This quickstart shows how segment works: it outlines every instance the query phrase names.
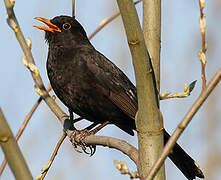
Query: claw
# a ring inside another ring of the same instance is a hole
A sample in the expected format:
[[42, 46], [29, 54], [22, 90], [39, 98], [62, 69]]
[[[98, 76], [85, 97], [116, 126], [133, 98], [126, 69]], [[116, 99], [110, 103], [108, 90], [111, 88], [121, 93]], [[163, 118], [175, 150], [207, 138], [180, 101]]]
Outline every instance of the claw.
[[74, 145], [74, 150], [79, 153], [84, 153], [82, 151], [78, 149], [79, 145], [76, 143], [72, 143], [73, 147]]
[[94, 145], [92, 145], [92, 150], [93, 150], [90, 156], [93, 156], [95, 154], [96, 150], [96, 146]]
[[[83, 153], [83, 151], [86, 155], [87, 154], [91, 156], [95, 154], [94, 153], [96, 152], [96, 146], [92, 145], [87, 145], [87, 144], [83, 142], [85, 138], [85, 137], [90, 135], [90, 132], [86, 129], [82, 130], [75, 130], [71, 136], [70, 139], [72, 143], [72, 145], [73, 145], [76, 152]], [[81, 150], [78, 149], [80, 148]], [[89, 148], [89, 152], [88, 150]]]

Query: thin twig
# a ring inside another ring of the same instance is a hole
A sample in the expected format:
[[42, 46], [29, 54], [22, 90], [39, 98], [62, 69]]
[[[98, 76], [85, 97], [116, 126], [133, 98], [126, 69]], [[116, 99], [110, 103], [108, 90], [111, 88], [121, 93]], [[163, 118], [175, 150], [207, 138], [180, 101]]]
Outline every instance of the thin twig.
[[[113, 15], [109, 18], [103, 20], [100, 24], [94, 31], [93, 33], [89, 35], [88, 39], [90, 40], [91, 39], [102, 29], [108, 24], [112, 21], [121, 14], [119, 13], [121, 12], [117, 12], [117, 13]], [[138, 0], [134, 2], [135, 5], [141, 2], [143, 0]]]
[[5, 165], [6, 167], [7, 161], [5, 157], [4, 158], [4, 159], [1, 165], [0, 170], [0, 175], [1, 177], [3, 170], [4, 172]]
[[182, 92], [177, 93], [170, 95], [171, 93], [167, 91], [161, 94], [160, 95], [160, 100], [163, 100], [173, 98], [184, 98], [190, 96], [191, 93], [195, 86], [196, 82], [197, 81], [194, 81], [189, 85], [188, 86], [186, 82], [184, 85], [184, 91]]
[[219, 69], [202, 93], [199, 96], [191, 108], [180, 123], [178, 125], [173, 134], [168, 141], [164, 148], [162, 153], [159, 158], [153, 166], [149, 174], [146, 178], [143, 179], [147, 180], [152, 180], [157, 172], [160, 168], [164, 162], [164, 161], [166, 158], [170, 153], [173, 147], [177, 140], [180, 136], [198, 110], [209, 95], [219, 82], [221, 79], [221, 69]]
[[121, 161], [119, 162], [116, 160], [114, 160], [115, 167], [121, 172], [119, 173], [126, 175], [126, 174], [130, 176], [130, 179], [134, 179], [137, 178], [141, 179], [141, 177], [139, 176], [137, 171], [133, 172], [130, 171], [125, 161]]
[[[26, 117], [19, 130], [17, 134], [16, 135], [16, 141], [18, 141], [24, 130], [30, 119], [37, 108], [41, 102], [42, 100], [42, 98], [40, 97], [32, 108], [31, 110]], [[47, 90], [48, 93], [51, 89], [51, 85], [48, 85]]]
[[72, 0], [72, 17], [75, 17], [75, 0]]
[[42, 180], [44, 179], [46, 175], [54, 160], [56, 155], [57, 155], [57, 153], [60, 147], [67, 135], [65, 131], [64, 132], [62, 136], [57, 144], [57, 145], [52, 155], [50, 160], [46, 166], [47, 167], [43, 168], [43, 170], [42, 174], [39, 179]]
[[200, 28], [202, 40], [202, 48], [200, 52], [198, 54], [201, 64], [201, 70], [202, 86], [202, 90], [206, 88], [206, 77], [205, 73], [206, 59], [206, 54], [207, 48], [205, 32], [206, 22], [206, 17], [204, 12], [203, 14], [203, 12], [205, 5], [205, 0], [199, 0], [200, 14], [199, 22], [200, 24]]

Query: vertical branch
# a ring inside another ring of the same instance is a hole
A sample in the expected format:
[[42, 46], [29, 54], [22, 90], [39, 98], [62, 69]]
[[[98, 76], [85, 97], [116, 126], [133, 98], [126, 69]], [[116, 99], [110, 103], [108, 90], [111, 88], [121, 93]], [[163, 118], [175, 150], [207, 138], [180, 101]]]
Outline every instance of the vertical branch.
[[161, 43], [160, 45], [161, 39], [161, 0], [144, 0], [143, 3], [143, 32], [145, 40], [146, 45], [148, 50], [150, 54], [151, 59], [153, 66], [155, 74], [156, 81], [158, 92], [160, 92], [160, 51]]
[[[138, 96], [138, 112], [136, 118], [136, 124], [138, 135], [139, 156], [139, 160], [138, 171], [141, 178], [146, 176], [149, 172], [152, 166], [159, 156], [163, 148], [163, 139], [162, 126], [160, 118], [159, 110], [156, 102], [155, 93], [152, 70], [150, 62], [150, 58], [145, 44], [143, 35], [136, 10], [132, 0], [117, 0], [118, 4], [122, 17], [127, 36], [128, 42], [132, 56], [134, 69], [135, 70], [136, 84]], [[163, 179], [164, 175], [163, 171], [161, 171], [157, 174], [156, 179]]]
[[[150, 54], [150, 58], [153, 65], [153, 67], [155, 75], [156, 84], [158, 92], [160, 92], [160, 62], [161, 34], [161, 0], [144, 0], [143, 3], [143, 32], [145, 41], [148, 51]], [[157, 179], [165, 179], [165, 169], [163, 165], [160, 171], [160, 172], [156, 178]], [[163, 126], [163, 118], [161, 118], [160, 124], [162, 128]], [[158, 146], [162, 148], [158, 150], [162, 152], [163, 148], [162, 146]], [[151, 150], [150, 148], [150, 153], [154, 153]], [[150, 170], [151, 166], [149, 166], [149, 170], [148, 171]], [[151, 146], [151, 140], [149, 146]]]
[[200, 52], [198, 54], [199, 60], [200, 58], [201, 66], [201, 70], [202, 86], [202, 90], [206, 88], [206, 78], [205, 71], [206, 59], [206, 55], [207, 47], [205, 34], [206, 20], [205, 12], [204, 14], [203, 12], [205, 5], [205, 0], [199, 0], [200, 14], [199, 20], [200, 26], [201, 35], [202, 39], [202, 48]]
[[1, 110], [0, 108], [0, 125], [1, 123], [0, 130], [0, 144], [10, 167], [15, 177], [15, 179], [22, 180], [31, 180], [33, 179], [29, 169], [19, 148], [13, 135]]
[[76, 16], [75, 15], [75, 0], [72, 0], [72, 17]]

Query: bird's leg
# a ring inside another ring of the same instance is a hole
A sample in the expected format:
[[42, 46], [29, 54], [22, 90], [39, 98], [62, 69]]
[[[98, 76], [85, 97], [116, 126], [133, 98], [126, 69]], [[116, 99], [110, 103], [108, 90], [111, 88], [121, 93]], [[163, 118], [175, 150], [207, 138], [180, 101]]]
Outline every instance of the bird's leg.
[[92, 123], [92, 124], [85, 128], [81, 130], [75, 130], [72, 136], [73, 139], [74, 137], [74, 141], [78, 142], [82, 142], [85, 138], [86, 137], [90, 135], [91, 135], [90, 130], [94, 128], [98, 123]]
[[70, 124], [68, 129], [71, 130], [76, 130], [76, 128], [74, 126], [75, 123], [83, 119], [83, 117], [79, 117], [75, 119], [74, 118], [74, 117], [72, 109], [69, 108], [68, 110], [70, 115], [69, 114], [70, 120]]
[[99, 123], [94, 123], [85, 128], [86, 129], [81, 130], [77, 130], [75, 131], [79, 131], [75, 133], [75, 137], [76, 136], [80, 135], [80, 138], [78, 139], [82, 140], [87, 136], [96, 134], [96, 133], [108, 124], [111, 122], [108, 121], [106, 121], [94, 129], [93, 128]]
[[94, 129], [89, 132], [91, 134], [89, 135], [94, 135], [95, 134], [104, 127], [111, 122], [108, 121], [106, 121]]
[[95, 127], [98, 123], [94, 123], [90, 125], [84, 129], [82, 130], [87, 130], [89, 134], [89, 131]]
[[79, 118], [73, 119], [73, 124], [85, 118], [81, 117], [77, 117]]
[[71, 110], [70, 108], [68, 109], [69, 113], [70, 121], [70, 125], [69, 129], [71, 130], [75, 130], [74, 124], [74, 120], [72, 108]]

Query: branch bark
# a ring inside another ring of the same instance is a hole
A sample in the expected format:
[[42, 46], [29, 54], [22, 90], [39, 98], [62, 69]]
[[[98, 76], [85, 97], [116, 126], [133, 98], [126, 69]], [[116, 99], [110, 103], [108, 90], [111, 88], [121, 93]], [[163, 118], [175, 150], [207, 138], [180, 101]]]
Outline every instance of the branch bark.
[[98, 136], [92, 135], [91, 136], [87, 136], [84, 140], [84, 141], [86, 144], [95, 145], [106, 146], [110, 148], [113, 148], [120, 151], [125, 154], [137, 165], [138, 165], [138, 152], [136, 148], [128, 143], [126, 141], [111, 137], [102, 136]]
[[205, 30], [206, 26], [206, 17], [204, 12], [203, 11], [205, 7], [205, 1], [203, 0], [199, 0], [200, 15], [199, 19], [200, 29], [202, 40], [202, 48], [200, 52], [198, 54], [199, 59], [201, 63], [201, 70], [202, 86], [202, 92], [206, 87], [206, 76], [205, 69], [207, 60], [206, 59], [207, 44], [206, 43], [206, 32], [205, 34], [206, 28]]
[[190, 122], [193, 117], [199, 109], [203, 103], [207, 98], [212, 91], [214, 89], [221, 79], [221, 69], [219, 69], [217, 73], [214, 76], [208, 85], [204, 90], [199, 96], [191, 108], [180, 123], [179, 123], [177, 127], [165, 146], [162, 153], [159, 158], [154, 165], [151, 170], [149, 174], [145, 179], [146, 180], [152, 180], [157, 172], [164, 162], [166, 158], [169, 154], [171, 151], [177, 140]]
[[11, 131], [3, 114], [1, 108], [0, 111], [0, 125], [1, 123], [0, 130], [0, 144], [4, 153], [4, 154], [8, 161], [8, 163], [13, 173], [16, 180], [32, 180], [33, 178], [29, 169], [27, 165], [16, 141]]
[[145, 40], [146, 45], [150, 54], [151, 59], [153, 66], [155, 74], [156, 81], [158, 92], [160, 92], [160, 62], [161, 34], [161, 0], [144, 0], [143, 3], [143, 32]]
[[[151, 60], [153, 67], [155, 75], [156, 84], [158, 92], [160, 92], [160, 58], [161, 38], [161, 0], [144, 0], [143, 3], [143, 32], [146, 45], [150, 54]], [[163, 165], [158, 174], [159, 179], [165, 179], [165, 168]], [[159, 119], [161, 120], [160, 125], [161, 123], [163, 127], [163, 118]], [[162, 152], [163, 148], [159, 150]]]
[[[118, 0], [118, 5], [121, 13], [127, 36], [128, 42], [132, 56], [135, 73], [136, 80], [136, 84], [138, 95], [138, 112], [136, 118], [136, 123], [138, 135], [139, 156], [139, 160], [138, 171], [141, 177], [145, 177], [149, 173], [150, 169], [161, 153], [163, 146], [163, 142], [162, 123], [160, 119], [160, 115], [156, 100], [153, 77], [152, 66], [148, 52], [146, 48], [142, 31], [140, 25], [138, 17], [133, 1], [129, 0]], [[162, 171], [158, 175], [156, 179], [162, 179], [164, 173]]]

